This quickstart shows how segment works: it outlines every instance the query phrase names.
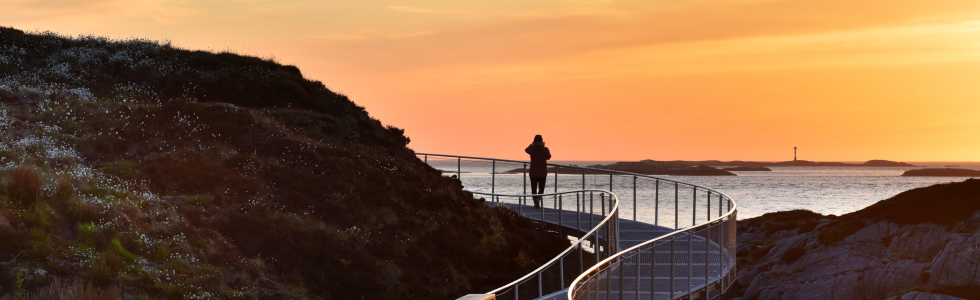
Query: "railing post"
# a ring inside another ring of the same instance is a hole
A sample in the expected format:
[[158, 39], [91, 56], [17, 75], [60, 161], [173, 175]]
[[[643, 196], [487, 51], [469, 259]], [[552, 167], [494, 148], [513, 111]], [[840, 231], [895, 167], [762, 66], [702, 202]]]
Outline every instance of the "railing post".
[[659, 225], [659, 221], [658, 223], [659, 217], [659, 179], [657, 179], [655, 183], [655, 224], [653, 225]]
[[634, 299], [639, 299], [640, 295], [640, 280], [642, 260], [641, 254], [643, 250], [637, 249], [637, 254], [635, 257], [636, 261], [635, 266], [635, 280]]
[[709, 224], [705, 230], [706, 237], [705, 235], [705, 264], [704, 273], [705, 298], [710, 300], [709, 293], [709, 288], [708, 284], [709, 280], [709, 276], [710, 258], [709, 254], [710, 250], [710, 237], [711, 223], [707, 223]]
[[609, 173], [609, 191], [612, 192], [613, 190], [613, 173]]
[[726, 222], [723, 218], [716, 227], [720, 231], [718, 235], [718, 258], [719, 262], [718, 266], [719, 276], [721, 278], [720, 282], [720, 291], [725, 291], [725, 277], [723, 263], [722, 261], [724, 257], [723, 255], [724, 239], [725, 234], [724, 230]]
[[594, 235], [594, 241], [593, 245], [595, 257], [596, 265], [601, 261], [599, 254], [599, 247], [600, 249], [599, 242], [599, 232], [601, 231], [596, 231]]
[[693, 286], [693, 237], [696, 229], [692, 228], [688, 234], [689, 241], [688, 242], [689, 246], [688, 253], [688, 286], [684, 292], [690, 294]]
[[580, 199], [580, 195], [579, 193], [575, 193], [576, 197], [576, 229], [581, 232], [581, 218]]
[[537, 278], [538, 276], [538, 296], [539, 298], [543, 296], [542, 281], [542, 273], [539, 272]]
[[493, 160], [492, 163], [492, 170], [491, 175], [492, 173], [491, 190], [491, 194], [495, 194], [495, 174], [496, 174], [495, 170], [496, 160]]
[[564, 257], [560, 257], [559, 260], [559, 269], [560, 286], [560, 290], [565, 288], [564, 281], [564, 268], [563, 261]]
[[[650, 281], [651, 291], [650, 289], [651, 294], [650, 299], [655, 300], [656, 282], [655, 283], [656, 277], [656, 256], [657, 244], [655, 243], [651, 249], [651, 277]], [[636, 299], [639, 299], [639, 295], [637, 295]]]
[[558, 209], [557, 211], [559, 215], [559, 225], [558, 230], [559, 236], [561, 236], [563, 224], [563, 210], [562, 195], [558, 195]]
[[621, 258], [616, 260], [619, 266], [619, 299], [624, 299], [624, 283], [625, 279], [624, 272], [624, 262]]
[[696, 209], [697, 203], [697, 186], [693, 187], [693, 192], [692, 211], [692, 226], [696, 225], [696, 215], [697, 207]]
[[633, 179], [633, 221], [637, 221], [637, 188], [636, 181], [637, 183], [637, 178], [634, 174]]
[[461, 175], [461, 158], [458, 157], [457, 160], [457, 178], [462, 184]]
[[601, 212], [601, 215], [603, 219], [605, 218], [606, 214], [605, 208], [606, 204], [605, 199], [605, 195], [604, 193], [600, 193]]
[[708, 190], [707, 193], [706, 201], [707, 207], [706, 213], [707, 221], [709, 221], [711, 220], [710, 216], [711, 208], [710, 209], [711, 201], [711, 192], [712, 191]]
[[[539, 202], [540, 207], [538, 208], [540, 213], [541, 221], [544, 222], [545, 222], [545, 216], [544, 212], [546, 208], [546, 204], [545, 206], [543, 195], [539, 200], [540, 204]], [[532, 185], [532, 195], [534, 192], [533, 190], [534, 188]]]
[[427, 163], [427, 159], [428, 155], [424, 155], [424, 161], [426, 165]]
[[593, 222], [594, 210], [594, 193], [590, 191], [589, 199], [590, 203], [589, 208], [589, 228], [593, 228], [594, 226]]
[[677, 182], [674, 182], [675, 184], [675, 230], [679, 228], [679, 186]]
[[[584, 243], [579, 243], [578, 251], [579, 255], [579, 261], [580, 271], [577, 273], [580, 274], [584, 273], [585, 266], [584, 265], [584, 260], [583, 255], [584, 257], [584, 251], [583, 247]], [[588, 238], [584, 236], [583, 236], [582, 238]]]
[[[523, 172], [522, 176], [523, 182], [523, 194], [526, 195], [527, 193], [527, 165], [525, 162], [523, 165]], [[525, 206], [527, 201], [526, 196], [525, 196], [521, 198], [521, 202], [524, 202], [519, 204], [520, 212], [521, 215], [525, 215], [523, 213], [523, 206]]]
[[557, 193], [558, 191], [558, 182], [559, 166], [555, 166], [555, 173], [554, 192]]
[[676, 235], [672, 235], [670, 243], [671, 246], [670, 251], [670, 260], [669, 258], [670, 264], [670, 295], [669, 299], [674, 299], [675, 275], [675, 267], [676, 255], [675, 247]]
[[719, 208], [718, 216], [721, 217], [723, 213], [722, 211], [723, 201], [723, 195], [719, 193], [718, 197], [718, 210]]

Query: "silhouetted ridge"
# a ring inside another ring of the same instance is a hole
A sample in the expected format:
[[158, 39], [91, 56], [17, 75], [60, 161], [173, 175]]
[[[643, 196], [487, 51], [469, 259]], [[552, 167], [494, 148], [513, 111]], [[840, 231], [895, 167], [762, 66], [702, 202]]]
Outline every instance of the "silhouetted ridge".
[[[330, 91], [322, 83], [305, 79], [297, 67], [258, 58], [228, 53], [216, 53], [186, 50], [145, 40], [114, 41], [97, 37], [68, 38], [49, 33], [38, 35], [0, 26], [0, 44], [30, 51], [8, 53], [8, 57], [21, 60], [18, 65], [2, 69], [7, 76], [26, 72], [44, 74], [41, 69], [64, 62], [69, 63], [61, 74], [56, 73], [38, 79], [73, 86], [85, 86], [97, 97], [113, 96], [120, 84], [144, 87], [154, 91], [159, 100], [165, 102], [176, 99], [192, 99], [203, 102], [219, 102], [254, 108], [299, 108], [345, 114], [364, 110], [349, 101], [347, 97]], [[59, 75], [72, 75], [68, 79]]]
[[973, 215], [973, 213], [980, 209], [980, 179], [969, 179], [965, 181], [941, 184], [910, 190], [899, 194], [889, 199], [880, 201], [862, 210], [841, 216], [841, 219], [874, 220], [884, 219], [900, 225], [917, 224], [928, 222], [944, 225], [951, 226]]
[[96, 37], [69, 38], [53, 34], [31, 34], [0, 27], [0, 299], [158, 299], [449, 299], [473, 292], [485, 292], [514, 280], [553, 258], [570, 244], [567, 238], [535, 228], [532, 222], [505, 208], [491, 208], [463, 190], [459, 180], [445, 177], [415, 156], [402, 129], [383, 125], [360, 108], [316, 82], [304, 79], [297, 68], [253, 57], [179, 49], [143, 40], [114, 41]]

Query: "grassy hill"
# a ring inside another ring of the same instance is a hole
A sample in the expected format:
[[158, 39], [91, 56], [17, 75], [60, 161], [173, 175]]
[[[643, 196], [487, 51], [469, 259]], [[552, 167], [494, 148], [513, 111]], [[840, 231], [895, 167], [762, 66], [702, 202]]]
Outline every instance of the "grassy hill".
[[531, 223], [508, 210], [487, 208], [462, 189], [458, 180], [444, 177], [416, 158], [402, 129], [384, 125], [345, 97], [303, 77], [298, 68], [262, 59], [231, 54], [184, 50], [146, 40], [115, 41], [91, 36], [72, 38], [49, 33], [30, 33], [0, 27], [0, 262], [0, 299], [108, 299], [130, 297], [138, 299], [420, 299], [451, 298], [470, 292], [483, 292], [514, 279], [551, 258], [568, 244], [567, 240], [533, 229]]

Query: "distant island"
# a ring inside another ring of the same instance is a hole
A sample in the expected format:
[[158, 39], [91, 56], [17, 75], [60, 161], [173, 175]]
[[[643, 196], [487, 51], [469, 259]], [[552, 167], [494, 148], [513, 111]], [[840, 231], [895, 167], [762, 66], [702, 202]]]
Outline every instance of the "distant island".
[[732, 167], [724, 168], [721, 170], [728, 171], [772, 171], [772, 170], [766, 167], [758, 166], [741, 166], [739, 167]]
[[[674, 162], [646, 160], [635, 162], [620, 162], [604, 165], [592, 165], [587, 167], [591, 168], [611, 170], [634, 173], [649, 175], [670, 175], [693, 176], [736, 176], [736, 174], [727, 171], [704, 165], [693, 165], [680, 162]], [[605, 172], [595, 170], [587, 170], [571, 168], [557, 168], [558, 174], [600, 174]], [[507, 171], [507, 173], [520, 173], [524, 172], [524, 168], [519, 168]], [[550, 167], [547, 172], [553, 175], [556, 171], [555, 167]]]
[[[603, 165], [602, 164], [587, 166], [592, 168], [612, 170], [650, 175], [712, 176], [737, 176], [732, 171], [773, 171], [767, 167], [776, 166], [780, 167], [787, 166], [826, 166], [849, 167], [916, 167], [908, 163], [883, 160], [870, 160], [864, 163], [817, 162], [802, 160], [778, 162], [730, 161], [726, 162], [717, 160], [699, 161], [659, 161], [647, 159], [633, 162], [619, 162]], [[575, 169], [571, 168], [560, 168], [556, 171], [560, 174], [595, 174], [604, 173], [601, 171]], [[504, 173], [520, 173], [525, 172], [523, 168], [517, 168]], [[555, 167], [548, 168], [548, 174], [556, 173]], [[721, 169], [715, 167], [730, 167]]]
[[921, 169], [909, 170], [903, 173], [902, 176], [926, 176], [949, 177], [980, 177], [980, 171], [976, 170], [967, 169], [951, 168], [929, 168], [925, 169]]
[[801, 160], [778, 162], [733, 161], [727, 161], [710, 160], [706, 161], [671, 161], [678, 163], [692, 165], [721, 166], [746, 167], [761, 167], [784, 166], [827, 166], [850, 167], [915, 167], [915, 165], [902, 162], [898, 162], [886, 160], [872, 160], [862, 163], [820, 162]]

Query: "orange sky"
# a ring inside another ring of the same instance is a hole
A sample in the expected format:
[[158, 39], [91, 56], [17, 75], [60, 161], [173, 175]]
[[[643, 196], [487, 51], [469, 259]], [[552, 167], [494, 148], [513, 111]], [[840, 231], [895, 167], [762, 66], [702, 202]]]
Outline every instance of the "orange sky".
[[415, 151], [524, 159], [523, 149], [535, 134], [543, 134], [556, 160], [716, 159], [729, 160], [790, 160], [793, 146], [800, 147], [800, 159], [823, 161], [858, 161], [877, 159], [909, 161], [980, 161], [980, 0], [653, 0], [619, 1], [591, 0], [354, 1], [238, 0], [187, 1], [181, 0], [5, 0], [0, 24], [26, 30], [48, 30], [68, 35], [92, 34], [118, 38], [140, 37], [170, 41], [182, 48], [224, 50], [264, 57], [299, 66], [304, 74], [351, 98], [384, 123], [404, 128]]

